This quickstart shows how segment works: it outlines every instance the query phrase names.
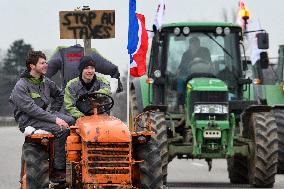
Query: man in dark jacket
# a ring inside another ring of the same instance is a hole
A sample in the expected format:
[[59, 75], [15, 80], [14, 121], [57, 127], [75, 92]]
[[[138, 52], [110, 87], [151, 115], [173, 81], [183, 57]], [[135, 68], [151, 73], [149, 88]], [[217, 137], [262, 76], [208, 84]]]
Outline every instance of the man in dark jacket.
[[[50, 132], [55, 136], [54, 146], [55, 150], [54, 164], [55, 172], [55, 177], [60, 176], [64, 176], [66, 159], [65, 154], [65, 145], [66, 139], [69, 134], [69, 130], [67, 129], [69, 125], [74, 123], [74, 119], [71, 117], [55, 111], [59, 111], [63, 103], [64, 94], [55, 84], [53, 81], [44, 76], [47, 70], [46, 56], [40, 51], [30, 51], [27, 57], [26, 64], [27, 69], [21, 76], [20, 80], [16, 84], [9, 99], [14, 108], [14, 115], [15, 119], [19, 124], [20, 131], [25, 133], [25, 129], [29, 126]], [[49, 112], [46, 110], [52, 98], [55, 100]]]
[[[75, 45], [66, 48], [62, 48], [60, 49], [52, 56], [48, 62], [48, 69], [46, 75], [46, 76], [50, 78], [53, 76], [60, 70], [61, 74], [62, 82], [62, 88], [64, 89], [68, 81], [69, 81], [79, 76], [79, 72], [78, 68], [80, 59], [83, 57], [84, 53], [84, 48], [79, 45]], [[113, 78], [119, 79], [120, 75], [119, 71], [117, 66], [113, 64], [109, 61], [103, 57], [96, 51], [92, 51], [91, 57], [96, 63], [96, 71], [105, 75], [109, 75]]]
[[[195, 72], [200, 72], [204, 71], [207, 73], [209, 68], [210, 68], [209, 64], [211, 63], [211, 58], [210, 51], [205, 47], [201, 47], [199, 38], [194, 36], [194, 37], [190, 38], [189, 41], [189, 46], [188, 50], [185, 51], [182, 57], [181, 62], [179, 66], [176, 74], [178, 75], [177, 83], [178, 89], [178, 101], [179, 109], [180, 113], [183, 113], [183, 105], [185, 96], [185, 92], [186, 78], [191, 74]], [[202, 64], [198, 64], [198, 62], [203, 62], [208, 64], [207, 68]], [[200, 65], [194, 69], [193, 65]]]
[[[86, 114], [90, 108], [92, 109], [91, 105], [89, 101], [81, 102], [78, 103], [78, 97], [85, 95], [89, 93], [98, 92], [106, 94], [110, 94], [110, 87], [109, 83], [105, 78], [96, 76], [95, 73], [95, 68], [96, 62], [89, 56], [84, 56], [80, 61], [80, 63], [78, 69], [80, 73], [79, 77], [75, 78], [67, 83], [67, 85], [65, 89], [64, 104], [65, 109], [70, 115], [76, 119]], [[85, 103], [87, 102], [89, 104], [84, 104], [80, 105], [80, 103]]]
[[195, 37], [193, 37], [189, 39], [189, 47], [187, 51], [185, 51], [182, 57], [180, 65], [178, 69], [179, 73], [179, 74], [188, 76], [190, 70], [189, 70], [192, 65], [193, 63], [194, 65], [194, 61], [198, 61], [198, 60], [202, 61], [206, 61], [207, 63], [211, 63], [211, 58], [210, 51], [205, 47], [201, 47], [199, 38]]

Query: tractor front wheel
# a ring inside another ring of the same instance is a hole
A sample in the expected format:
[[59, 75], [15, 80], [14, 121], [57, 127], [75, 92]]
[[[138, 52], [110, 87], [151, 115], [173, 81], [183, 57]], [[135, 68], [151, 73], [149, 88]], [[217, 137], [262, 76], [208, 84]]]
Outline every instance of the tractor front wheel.
[[140, 181], [141, 185], [141, 189], [158, 189], [162, 188], [163, 184], [162, 178], [162, 163], [159, 149], [157, 143], [151, 139], [149, 142], [143, 145], [139, 145], [135, 150], [135, 154], [137, 159], [139, 160], [143, 160], [143, 162], [139, 163]]
[[270, 188], [273, 187], [275, 180], [275, 175], [277, 172], [278, 145], [277, 128], [276, 122], [274, 118], [271, 113], [267, 112], [261, 112], [257, 113], [252, 113], [249, 123], [248, 128], [248, 132], [249, 136], [252, 140], [254, 147], [254, 149], [251, 154], [249, 158], [249, 183], [254, 187]]
[[168, 155], [168, 151], [167, 132], [167, 128], [166, 124], [165, 117], [164, 113], [154, 112], [156, 113], [151, 113], [151, 118], [150, 116], [152, 129], [155, 133], [155, 134], [153, 137], [153, 138], [156, 142], [158, 145], [158, 149], [160, 150], [160, 154], [162, 161], [162, 166], [163, 182], [165, 186], [167, 181], [167, 177], [168, 159], [169, 159]]

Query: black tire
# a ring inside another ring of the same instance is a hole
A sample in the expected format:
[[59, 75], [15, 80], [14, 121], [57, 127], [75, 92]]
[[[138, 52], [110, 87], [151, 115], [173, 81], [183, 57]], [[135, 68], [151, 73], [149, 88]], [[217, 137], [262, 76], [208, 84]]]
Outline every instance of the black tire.
[[141, 189], [159, 189], [163, 186], [162, 175], [162, 161], [160, 155], [160, 151], [159, 151], [157, 143], [151, 139], [147, 144], [142, 145], [138, 146], [135, 150], [136, 158], [139, 160], [145, 160], [141, 163], [139, 163], [140, 175]]
[[234, 184], [247, 184], [249, 183], [248, 172], [248, 162], [246, 157], [240, 156], [235, 156], [231, 158], [229, 158], [227, 159], [228, 171], [229, 178], [231, 183]]
[[280, 174], [284, 174], [284, 110], [276, 109], [278, 110], [274, 110], [274, 114], [276, 121], [277, 125], [278, 141], [278, 166], [277, 173]]
[[275, 119], [270, 112], [261, 112], [259, 113], [253, 113], [250, 118], [248, 130], [249, 137], [251, 138], [255, 147], [249, 158], [249, 182], [252, 187], [263, 188], [269, 188], [273, 187], [275, 180], [275, 175], [277, 172], [278, 146], [277, 127]]
[[26, 164], [26, 185], [27, 189], [43, 189], [48, 188], [49, 184], [49, 160], [48, 162], [49, 157], [48, 153], [45, 151], [41, 145], [32, 143], [25, 143], [23, 144], [22, 153], [23, 157]]
[[163, 113], [159, 113], [155, 112], [157, 113], [151, 113], [151, 123], [152, 129], [155, 133], [156, 134], [152, 137], [154, 141], [158, 144], [158, 147], [160, 151], [160, 154], [162, 162], [162, 168], [163, 180], [163, 184], [166, 185], [167, 181], [167, 171], [169, 158], [168, 155], [168, 149], [167, 132], [167, 128], [165, 119], [165, 115]]

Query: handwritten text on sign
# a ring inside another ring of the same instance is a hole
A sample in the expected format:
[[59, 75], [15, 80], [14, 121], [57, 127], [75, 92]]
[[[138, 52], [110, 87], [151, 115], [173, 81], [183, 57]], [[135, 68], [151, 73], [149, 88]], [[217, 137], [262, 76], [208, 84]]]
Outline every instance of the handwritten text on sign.
[[115, 38], [115, 10], [97, 10], [95, 11], [60, 11], [59, 15], [60, 17], [60, 39], [96, 39]]

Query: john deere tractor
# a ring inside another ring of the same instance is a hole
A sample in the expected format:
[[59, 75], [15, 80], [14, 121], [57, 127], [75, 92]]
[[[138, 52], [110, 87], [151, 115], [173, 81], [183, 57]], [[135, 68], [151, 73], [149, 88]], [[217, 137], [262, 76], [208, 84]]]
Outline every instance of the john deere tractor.
[[284, 174], [284, 87], [283, 83], [284, 79], [283, 78], [284, 46], [280, 44], [278, 54], [278, 64], [270, 62], [267, 62], [265, 69], [262, 69], [263, 66], [258, 61], [255, 65], [248, 64], [249, 75], [254, 81], [250, 88], [251, 94], [249, 98], [257, 100], [261, 103], [267, 105], [272, 106], [274, 115], [276, 119], [277, 125], [279, 143], [278, 144], [279, 148], [278, 155], [278, 174]]
[[[198, 23], [176, 23], [163, 25], [161, 29], [156, 31], [153, 38], [147, 76], [139, 78], [132, 79], [130, 85], [130, 114], [131, 119], [144, 112], [150, 112], [144, 120], [144, 124], [151, 122], [154, 133], [154, 140], [158, 142], [162, 159], [162, 173], [164, 185], [167, 181], [167, 170], [168, 164], [173, 158], [184, 159], [205, 159], [208, 163], [210, 171], [212, 165], [212, 159], [227, 158], [229, 178], [232, 183], [249, 184], [253, 187], [263, 187], [268, 188], [273, 187], [277, 170], [277, 155], [278, 147], [276, 122], [269, 105], [245, 97], [244, 92], [250, 92], [252, 80], [244, 76], [247, 68], [247, 60], [241, 60], [242, 53], [244, 53], [243, 34], [241, 27], [237, 25], [226, 23]], [[263, 49], [267, 46], [268, 36], [260, 34], [258, 38], [258, 46]], [[194, 54], [192, 45], [199, 42], [199, 52]]]

